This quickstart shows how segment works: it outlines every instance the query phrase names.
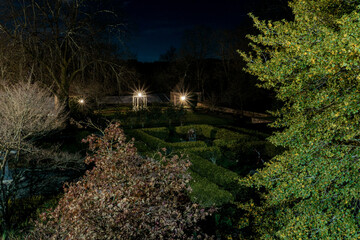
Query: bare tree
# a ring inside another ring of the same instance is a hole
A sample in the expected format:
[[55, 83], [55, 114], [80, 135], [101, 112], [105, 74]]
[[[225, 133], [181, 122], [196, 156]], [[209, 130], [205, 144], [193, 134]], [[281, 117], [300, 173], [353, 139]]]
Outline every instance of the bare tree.
[[[68, 105], [70, 85], [76, 80], [84, 81], [91, 76], [97, 78], [111, 77], [118, 78], [122, 67], [113, 60], [117, 58], [114, 53], [118, 52], [111, 43], [117, 36], [121, 36], [124, 25], [120, 12], [112, 7], [109, 0], [105, 1], [97, 0], [88, 1], [82, 0], [65, 1], [61, 0], [9, 0], [6, 6], [8, 17], [0, 19], [0, 30], [22, 46], [27, 57], [31, 59], [35, 68], [35, 78], [44, 80], [53, 86], [55, 95], [60, 102], [64, 102], [66, 108]], [[109, 42], [109, 32], [113, 33]]]
[[229, 101], [229, 92], [237, 92], [234, 94], [238, 95], [239, 103], [242, 110], [243, 104], [243, 92], [239, 88], [241, 79], [239, 79], [239, 72], [242, 72], [243, 65], [243, 61], [237, 52], [238, 49], [246, 49], [248, 44], [248, 43], [245, 37], [246, 29], [238, 27], [238, 28], [231, 30], [223, 30], [218, 32], [217, 40], [218, 48], [217, 54], [221, 61], [222, 75], [222, 79], [220, 79], [219, 84], [220, 93], [219, 96], [221, 101]]
[[211, 29], [201, 26], [199, 26], [184, 32], [180, 54], [182, 55], [182, 59], [187, 62], [187, 66], [194, 68], [194, 79], [197, 84], [197, 88], [201, 91], [203, 96], [205, 92], [206, 76], [205, 70], [206, 66], [206, 59], [213, 57], [215, 51], [215, 47], [213, 39], [213, 32]]
[[8, 81], [15, 82], [21, 79], [25, 79], [28, 75], [32, 68], [27, 59], [25, 55], [21, 45], [12, 39], [7, 35], [0, 32], [0, 79], [5, 79]]
[[[60, 127], [64, 124], [65, 116], [63, 111], [64, 109], [63, 105], [56, 106], [49, 91], [38, 86], [40, 84], [28, 82], [22, 82], [10, 85], [2, 84], [0, 90], [0, 173], [0, 208], [2, 230], [4, 231], [8, 228], [9, 218], [9, 208], [10, 200], [14, 201], [19, 181], [24, 177], [25, 170], [22, 170], [26, 164], [24, 156], [38, 151], [34, 144], [34, 139]], [[17, 169], [12, 176], [11, 180], [5, 179], [8, 168]]]

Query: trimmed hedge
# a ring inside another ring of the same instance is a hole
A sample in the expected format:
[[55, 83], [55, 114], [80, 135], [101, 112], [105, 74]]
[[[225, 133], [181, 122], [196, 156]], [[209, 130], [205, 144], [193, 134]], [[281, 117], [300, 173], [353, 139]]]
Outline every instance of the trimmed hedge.
[[146, 144], [142, 141], [136, 141], [135, 140], [134, 145], [137, 149], [138, 152], [143, 152], [141, 153], [146, 152], [151, 151], [151, 150], [147, 144]]
[[157, 150], [157, 149], [165, 147], [165, 148], [176, 149], [188, 148], [201, 147], [207, 147], [206, 143], [202, 141], [188, 142], [168, 143], [143, 131], [138, 129], [134, 129], [136, 130], [129, 131], [129, 134], [135, 137], [135, 139], [140, 139], [153, 149]]
[[191, 142], [181, 142], [171, 143], [167, 143], [167, 147], [169, 147], [175, 149], [189, 148], [202, 147], [207, 147], [207, 144], [203, 141], [195, 141]]
[[166, 142], [158, 138], [146, 133], [143, 131], [136, 129], [134, 130], [132, 130], [128, 131], [129, 135], [133, 136], [136, 140], [141, 140], [145, 143], [151, 148], [153, 149], [157, 149], [161, 147], [166, 147]]
[[251, 135], [260, 135], [262, 134], [258, 132], [253, 130], [249, 130], [248, 132], [249, 134], [240, 133], [232, 131], [227, 129], [214, 127], [214, 126], [204, 124], [200, 124], [198, 125], [193, 125], [181, 126], [175, 127], [175, 132], [182, 135], [186, 135], [190, 129], [195, 129], [197, 135], [199, 135], [203, 136], [207, 138], [216, 139], [230, 140], [247, 141], [252, 141], [259, 140], [259, 138]]
[[241, 145], [240, 144], [238, 149], [241, 150], [242, 153], [247, 153], [253, 151], [255, 149], [267, 157], [271, 158], [283, 152], [282, 151], [280, 148], [278, 148], [271, 143], [267, 141], [252, 141], [250, 142], [246, 142]]
[[203, 136], [207, 138], [214, 138], [218, 128], [214, 127], [210, 125], [202, 124], [198, 124], [196, 125], [191, 125], [181, 126], [175, 127], [175, 132], [182, 135], [186, 135], [190, 129], [195, 129], [197, 135]]
[[230, 128], [243, 133], [258, 137], [264, 139], [269, 137], [270, 135], [271, 134], [264, 133], [256, 130], [244, 128], [238, 127], [228, 127]]
[[191, 170], [195, 172], [201, 176], [206, 178], [225, 189], [236, 195], [239, 176], [236, 173], [222, 167], [216, 165], [205, 159], [201, 157], [191, 153], [187, 153], [192, 164], [190, 167]]
[[215, 139], [231, 140], [246, 141], [251, 141], [258, 140], [258, 138], [254, 136], [252, 136], [245, 134], [238, 133], [227, 129], [221, 128], [216, 132]]
[[222, 155], [221, 152], [220, 148], [216, 146], [212, 146], [214, 147], [200, 147], [184, 149], [186, 152], [195, 154], [203, 158], [208, 159], [210, 160], [211, 158], [220, 159]]
[[140, 129], [143, 131], [153, 136], [161, 139], [164, 140], [168, 138], [170, 132], [168, 128], [164, 127], [160, 127], [158, 128], [148, 128]]
[[282, 148], [274, 146], [273, 144], [267, 141], [259, 141], [239, 142], [236, 140], [231, 140], [217, 139], [213, 141], [214, 145], [222, 149], [222, 153], [229, 157], [229, 156], [236, 157], [242, 156], [243, 158], [247, 158], [251, 156], [255, 156], [257, 153], [254, 151], [255, 149], [260, 152], [261, 155], [266, 157], [267, 158], [272, 158], [277, 155], [282, 153], [283, 152]]
[[222, 147], [231, 148], [237, 147], [239, 145], [238, 140], [229, 140], [219, 139], [215, 139], [213, 142], [214, 145], [218, 147]]
[[[198, 203], [203, 207], [218, 206], [234, 201], [234, 196], [228, 191], [220, 187], [216, 184], [205, 177], [201, 176], [193, 170], [189, 170], [189, 171], [193, 179], [189, 182], [193, 192], [188, 193], [192, 201]], [[144, 152], [140, 156], [153, 158], [157, 159], [158, 155], [154, 152]], [[192, 158], [189, 159], [193, 162]], [[212, 165], [215, 166], [217, 165]]]
[[204, 207], [216, 206], [220, 206], [230, 202], [234, 201], [234, 196], [229, 192], [223, 189], [219, 188], [216, 184], [201, 176], [193, 171], [190, 172], [192, 179], [190, 182], [190, 185], [193, 191], [189, 195], [192, 201], [198, 203]]

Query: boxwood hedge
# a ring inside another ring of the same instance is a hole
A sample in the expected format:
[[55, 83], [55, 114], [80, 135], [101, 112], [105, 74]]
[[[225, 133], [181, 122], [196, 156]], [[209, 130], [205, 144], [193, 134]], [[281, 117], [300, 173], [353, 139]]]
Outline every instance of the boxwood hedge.
[[236, 173], [222, 167], [218, 166], [203, 158], [197, 155], [191, 153], [187, 153], [192, 164], [190, 169], [195, 172], [201, 176], [206, 178], [216, 184], [232, 193], [237, 193], [237, 188], [239, 176]]
[[175, 131], [177, 134], [186, 135], [190, 129], [195, 129], [197, 135], [203, 136], [207, 138], [214, 138], [218, 128], [215, 127], [210, 125], [202, 124], [197, 124], [195, 125], [191, 125], [181, 126], [175, 127]]
[[205, 147], [187, 148], [183, 150], [187, 152], [188, 153], [192, 153], [202, 157], [202, 158], [209, 159], [213, 158], [218, 159], [220, 159], [222, 155], [221, 152], [220, 148], [216, 146], [211, 146], [213, 147]]
[[219, 128], [215, 135], [215, 139], [229, 140], [246, 141], [251, 141], [258, 140], [258, 138], [257, 137], [246, 134], [243, 134], [232, 131], [227, 129], [221, 128], [220, 130]]
[[204, 207], [216, 206], [220, 206], [230, 202], [234, 201], [234, 196], [229, 192], [221, 188], [212, 182], [196, 173], [194, 171], [190, 171], [192, 178], [190, 185], [193, 191], [189, 194], [192, 201], [198, 203]]
[[164, 127], [160, 127], [158, 128], [148, 128], [140, 129], [143, 131], [155, 137], [159, 138], [163, 140], [167, 139], [169, 135], [169, 131], [170, 132], [168, 128]]
[[150, 147], [155, 150], [156, 150], [160, 148], [179, 149], [186, 148], [203, 147], [207, 147], [206, 143], [202, 141], [186, 142], [169, 143], [162, 140], [143, 131], [139, 129], [137, 129], [129, 131], [129, 134], [135, 137], [135, 139], [140, 139], [144, 142]]

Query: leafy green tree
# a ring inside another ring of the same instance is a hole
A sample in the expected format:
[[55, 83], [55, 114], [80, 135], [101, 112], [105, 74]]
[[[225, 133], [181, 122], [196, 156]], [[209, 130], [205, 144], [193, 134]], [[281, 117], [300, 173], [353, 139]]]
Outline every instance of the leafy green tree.
[[289, 4], [294, 14], [294, 21], [262, 21], [252, 15], [255, 27], [261, 32], [257, 36], [248, 36], [252, 41], [253, 53], [240, 53], [247, 62], [247, 71], [259, 78], [261, 87], [274, 90], [278, 99], [283, 102], [283, 107], [272, 113], [279, 118], [271, 126], [282, 129], [270, 138], [271, 142], [287, 149], [284, 153], [276, 157], [256, 174], [246, 180], [247, 184], [262, 190], [261, 201], [252, 200], [240, 206], [247, 212], [240, 224], [240, 228], [248, 223], [248, 227], [258, 234], [255, 238], [272, 239], [360, 239], [359, 215], [360, 199], [359, 162], [360, 152], [360, 96], [359, 92], [360, 80], [360, 6], [358, 1], [332, 0], [296, 0]]

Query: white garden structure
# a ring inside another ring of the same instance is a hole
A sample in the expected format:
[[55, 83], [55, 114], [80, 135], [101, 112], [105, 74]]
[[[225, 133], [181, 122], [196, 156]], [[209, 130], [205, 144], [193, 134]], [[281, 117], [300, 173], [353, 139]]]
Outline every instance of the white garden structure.
[[132, 100], [133, 104], [133, 110], [136, 111], [147, 108], [147, 96], [145, 92], [139, 91], [138, 92], [134, 92]]

